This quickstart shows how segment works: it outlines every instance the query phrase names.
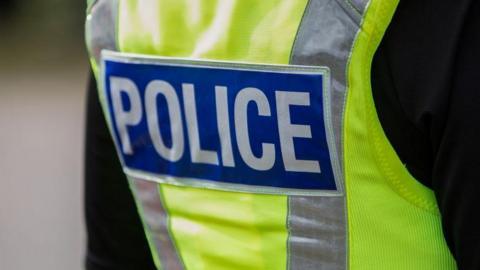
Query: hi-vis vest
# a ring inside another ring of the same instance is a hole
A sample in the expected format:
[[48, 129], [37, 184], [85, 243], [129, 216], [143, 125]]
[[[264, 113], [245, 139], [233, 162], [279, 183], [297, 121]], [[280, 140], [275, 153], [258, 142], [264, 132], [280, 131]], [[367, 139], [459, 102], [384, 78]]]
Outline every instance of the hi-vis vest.
[[98, 0], [89, 2], [86, 34], [91, 60], [99, 85], [99, 95], [119, 156], [133, 192], [157, 269], [403, 269], [456, 269], [455, 263], [444, 241], [434, 195], [408, 173], [386, 138], [377, 116], [371, 92], [370, 74], [372, 58], [394, 13], [398, 0]]

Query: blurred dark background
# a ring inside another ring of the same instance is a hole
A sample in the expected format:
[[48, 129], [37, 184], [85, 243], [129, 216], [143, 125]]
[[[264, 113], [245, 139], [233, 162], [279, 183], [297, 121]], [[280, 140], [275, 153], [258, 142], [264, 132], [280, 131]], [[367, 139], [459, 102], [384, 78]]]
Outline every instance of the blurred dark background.
[[82, 176], [85, 85], [88, 75], [88, 63], [84, 47], [83, 30], [86, 0], [0, 0], [0, 269], [25, 270], [29, 269], [48, 270], [83, 270], [84, 240], [84, 231], [82, 207]]
[[52, 64], [69, 63], [76, 57], [83, 56], [84, 47], [83, 34], [83, 25], [85, 14], [85, 10], [86, 0], [2, 0], [0, 3], [0, 60], [4, 65], [6, 61], [13, 60], [24, 60], [26, 65], [40, 62], [45, 63], [47, 62]]

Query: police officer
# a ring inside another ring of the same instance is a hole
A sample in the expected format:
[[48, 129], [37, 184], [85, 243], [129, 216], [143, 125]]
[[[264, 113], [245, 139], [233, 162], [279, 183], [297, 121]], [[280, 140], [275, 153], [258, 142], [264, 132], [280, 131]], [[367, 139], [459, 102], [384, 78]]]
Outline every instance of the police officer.
[[480, 92], [475, 80], [480, 46], [480, 5], [474, 1], [441, 2], [396, 1], [271, 1], [253, 2], [159, 1], [129, 1], [96, 1], [90, 8], [87, 23], [87, 41], [99, 89], [92, 78], [89, 95], [86, 152], [86, 213], [89, 238], [87, 260], [87, 269], [480, 269], [480, 239], [475, 207], [478, 203], [479, 127], [475, 123]]

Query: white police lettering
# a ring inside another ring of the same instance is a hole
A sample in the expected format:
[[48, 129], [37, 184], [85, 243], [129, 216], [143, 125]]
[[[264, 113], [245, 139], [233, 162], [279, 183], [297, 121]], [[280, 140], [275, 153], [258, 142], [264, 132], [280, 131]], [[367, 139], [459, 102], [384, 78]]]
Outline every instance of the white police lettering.
[[[134, 82], [130, 79], [111, 76], [110, 80], [113, 108], [115, 116], [116, 125], [120, 134], [120, 138], [122, 147], [122, 151], [126, 154], [133, 154], [133, 152], [129, 135], [127, 131], [127, 125], [131, 126], [136, 125], [141, 122], [142, 116], [141, 100], [140, 97], [139, 92]], [[125, 93], [128, 97], [130, 105], [130, 109], [128, 112], [124, 107], [122, 101], [122, 93]]]
[[[156, 152], [164, 159], [173, 162], [179, 161], [184, 155], [185, 138], [182, 121], [182, 112], [179, 98], [175, 89], [170, 83], [160, 80], [153, 80], [147, 84], [144, 98], [147, 124], [149, 134]], [[246, 87], [239, 91], [234, 99], [233, 118], [238, 152], [244, 163], [251, 168], [258, 171], [268, 171], [275, 166], [276, 159], [274, 142], [262, 142], [259, 156], [254, 155], [250, 139], [248, 106], [255, 106], [260, 117], [271, 117], [272, 115], [268, 98], [262, 90], [254, 87]], [[290, 110], [292, 106], [310, 106], [310, 93], [306, 92], [278, 91], [275, 94], [276, 109], [279, 143], [285, 171], [294, 172], [321, 173], [319, 160], [311, 160], [297, 159], [295, 149], [294, 138], [312, 139], [311, 125], [292, 124]], [[142, 120], [142, 101], [137, 87], [133, 81], [126, 78], [110, 76], [110, 84], [115, 122], [119, 133], [123, 152], [126, 156], [134, 154], [128, 131], [128, 126], [137, 126]], [[187, 136], [190, 148], [191, 163], [197, 163], [215, 165], [220, 165], [217, 151], [201, 149], [197, 105], [195, 99], [195, 85], [187, 83], [182, 83], [183, 112], [187, 126]], [[220, 155], [223, 167], [235, 167], [235, 156], [233, 151], [228, 101], [228, 88], [224, 86], [215, 86], [215, 102]], [[166, 101], [169, 118], [172, 142], [170, 148], [166, 144], [160, 131], [162, 127], [159, 121], [158, 95], [163, 95]], [[124, 106], [122, 100], [122, 93], [126, 94], [130, 107], [128, 111]]]
[[231, 138], [230, 129], [230, 125], [229, 116], [227, 87], [223, 86], [215, 86], [215, 95], [217, 118], [217, 126], [219, 134], [221, 149], [222, 165], [228, 167], [234, 167], [235, 165], [233, 154]]
[[[184, 135], [182, 123], [182, 118], [180, 108], [180, 104], [176, 93], [172, 85], [167, 82], [159, 80], [154, 80], [147, 85], [145, 93], [145, 106], [147, 117], [147, 122], [149, 134], [152, 140], [155, 149], [160, 156], [167, 160], [174, 162], [178, 161], [183, 156], [184, 148]], [[158, 120], [157, 109], [157, 97], [160, 93], [165, 97], [171, 126], [171, 131], [172, 145], [169, 149], [165, 144], [160, 131], [160, 124]]]
[[296, 157], [293, 138], [312, 138], [311, 129], [309, 125], [300, 125], [291, 123], [290, 110], [290, 105], [303, 106], [310, 106], [310, 96], [308, 92], [299, 92], [275, 91], [276, 100], [279, 132], [281, 151], [284, 164], [286, 171], [303, 172], [320, 173], [320, 165], [318, 161], [308, 160], [298, 160]]
[[264, 171], [271, 169], [275, 162], [275, 145], [267, 143], [262, 143], [262, 156], [258, 158], [254, 156], [251, 148], [248, 129], [247, 109], [249, 102], [255, 102], [257, 106], [259, 116], [271, 116], [270, 107], [267, 98], [263, 92], [256, 88], [250, 88], [245, 88], [240, 91], [236, 97], [234, 106], [235, 128], [238, 146], [240, 154], [246, 164], [255, 170]]
[[193, 85], [184, 83], [182, 87], [184, 103], [184, 107], [189, 141], [191, 158], [192, 162], [196, 163], [200, 163], [217, 165], [219, 164], [218, 157], [217, 153], [215, 151], [205, 150], [201, 150], [200, 143], [199, 132], [197, 114], [195, 98], [195, 91]]

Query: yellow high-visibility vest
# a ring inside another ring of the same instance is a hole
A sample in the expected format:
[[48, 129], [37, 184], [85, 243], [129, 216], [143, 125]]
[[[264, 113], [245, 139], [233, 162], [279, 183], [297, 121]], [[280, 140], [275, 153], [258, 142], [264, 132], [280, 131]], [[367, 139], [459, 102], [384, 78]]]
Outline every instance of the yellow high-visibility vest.
[[[414, 179], [405, 168], [384, 134], [376, 112], [372, 95], [370, 73], [373, 56], [395, 11], [398, 0], [96, 0], [89, 3], [86, 25], [86, 36], [92, 67], [99, 83], [100, 99], [141, 216], [154, 261], [158, 269], [367, 269], [433, 269], [437, 270], [456, 269], [455, 262], [443, 238], [439, 214], [433, 192]], [[279, 84], [298, 75], [309, 85], [316, 85], [306, 77], [321, 78], [322, 91], [299, 95], [280, 91], [267, 93], [259, 87], [246, 87], [244, 102], [238, 97], [230, 102], [232, 87], [220, 85], [206, 94], [225, 99], [226, 107], [207, 106], [194, 101], [185, 105], [195, 89], [198, 101], [199, 89], [192, 81], [206, 82], [214, 73], [234, 77], [238, 84], [249, 81], [254, 76], [263, 76]], [[319, 126], [308, 126], [295, 116], [295, 108], [313, 106], [315, 94], [323, 101], [319, 118], [325, 134], [327, 168], [285, 150], [308, 140]], [[232, 121], [210, 123], [220, 138], [218, 151], [202, 149], [197, 134], [202, 128], [202, 114], [220, 117], [221, 107]], [[275, 128], [262, 133], [254, 129], [247, 106], [257, 104], [256, 116], [272, 117]], [[172, 73], [184, 80], [182, 86], [163, 80], [140, 81], [148, 77], [141, 69], [160, 75], [173, 66]], [[126, 160], [139, 154], [139, 147], [159, 154], [155, 166]], [[171, 125], [171, 142], [155, 141], [154, 137], [161, 138], [161, 133], [151, 133], [162, 126]], [[134, 140], [134, 130], [142, 122], [150, 133], [145, 142]], [[156, 97], [165, 96], [170, 121], [165, 122], [157, 114], [162, 109]], [[256, 135], [263, 136], [263, 156], [251, 149]], [[112, 67], [135, 74], [129, 79], [120, 77]], [[277, 132], [283, 137], [276, 144], [266, 138]], [[330, 184], [308, 185], [316, 180], [314, 173]], [[181, 163], [189, 150], [192, 163]], [[271, 173], [279, 165], [285, 173]], [[282, 102], [287, 102], [286, 112], [279, 109]], [[284, 101], [289, 97], [299, 97], [297, 101]], [[290, 134], [296, 127], [303, 132]]]

